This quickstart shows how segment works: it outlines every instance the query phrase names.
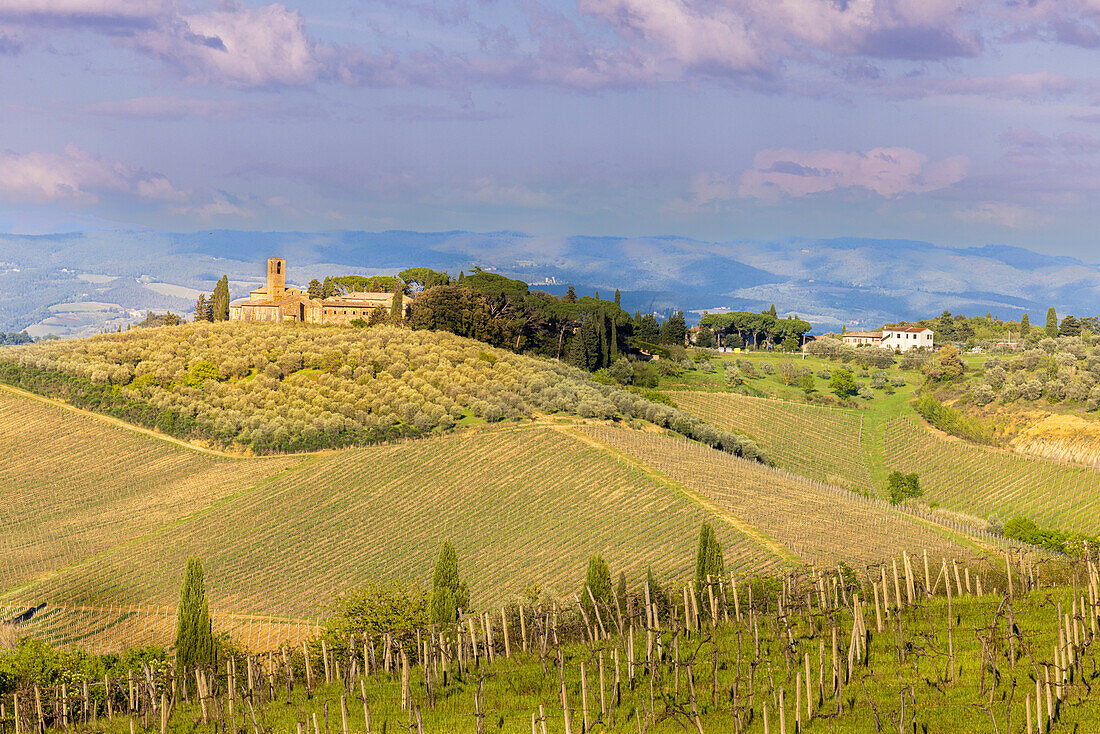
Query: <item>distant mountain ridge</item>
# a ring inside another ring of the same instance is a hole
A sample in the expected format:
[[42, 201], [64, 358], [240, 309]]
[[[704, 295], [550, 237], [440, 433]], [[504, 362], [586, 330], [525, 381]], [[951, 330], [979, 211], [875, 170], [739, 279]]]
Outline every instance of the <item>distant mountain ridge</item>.
[[304, 284], [312, 277], [348, 273], [389, 274], [417, 264], [456, 273], [478, 266], [530, 282], [535, 287], [562, 294], [570, 283], [581, 293], [621, 289], [624, 308], [659, 312], [681, 308], [696, 317], [706, 310], [777, 308], [814, 322], [816, 332], [927, 317], [945, 310], [1018, 318], [1025, 310], [1040, 319], [1051, 304], [1061, 313], [1094, 314], [1100, 311], [1100, 266], [1064, 256], [1050, 256], [1011, 246], [949, 247], [921, 241], [856, 238], [706, 241], [674, 236], [634, 237], [583, 236], [553, 237], [506, 231], [488, 233], [391, 231], [277, 232], [211, 230], [198, 232], [100, 231], [33, 236], [0, 234], [0, 330], [30, 329], [37, 334], [79, 335], [130, 322], [149, 309], [186, 313], [193, 305], [192, 294], [210, 290], [222, 273], [228, 274], [236, 297], [261, 280], [265, 258], [276, 255], [288, 258], [289, 281]]

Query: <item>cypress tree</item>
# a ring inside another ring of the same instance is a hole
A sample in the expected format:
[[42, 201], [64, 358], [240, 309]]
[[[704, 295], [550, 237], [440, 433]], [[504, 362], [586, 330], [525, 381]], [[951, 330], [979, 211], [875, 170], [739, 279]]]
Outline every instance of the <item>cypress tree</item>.
[[206, 320], [208, 309], [205, 294], [200, 294], [196, 303], [194, 321]]
[[392, 301], [390, 316], [392, 322], [396, 323], [401, 321], [403, 317], [403, 297], [401, 289], [395, 285], [394, 293]]
[[592, 555], [589, 560], [585, 578], [585, 588], [581, 589], [579, 595], [587, 613], [594, 623], [595, 622], [591, 600], [588, 594], [589, 588], [601, 610], [601, 618], [606, 619], [607, 611], [612, 603], [611, 578], [609, 568], [605, 560], [599, 555]]
[[322, 282], [315, 278], [310, 280], [308, 287], [308, 296], [312, 299], [321, 299], [323, 296], [323, 289]]
[[1020, 332], [1021, 336], [1026, 336], [1030, 333], [1031, 327], [1029, 317], [1027, 313], [1024, 313], [1021, 319], [1020, 324]]
[[431, 618], [433, 623], [446, 624], [457, 620], [459, 610], [469, 606], [469, 592], [466, 583], [460, 580], [457, 555], [449, 540], [443, 542], [433, 573], [431, 605]]
[[767, 313], [773, 318], [777, 318], [777, 312], [776, 308], [774, 304], [773, 303], [770, 307], [769, 311]]
[[211, 664], [215, 662], [216, 651], [207, 600], [205, 594], [203, 567], [200, 558], [190, 556], [180, 595], [180, 600], [177, 613], [176, 652], [176, 665], [182, 667]]
[[214, 289], [211, 300], [212, 320], [217, 321], [223, 321], [228, 320], [230, 312], [230, 295], [227, 275], [223, 275]]
[[621, 294], [619, 289], [615, 289], [614, 301], [616, 308], [621, 308]]
[[701, 591], [705, 586], [708, 575], [715, 579], [724, 573], [724, 560], [721, 548], [713, 529], [708, 523], [704, 523], [700, 530], [699, 540], [696, 559], [695, 584], [697, 591]]
[[1056, 337], [1058, 334], [1058, 319], [1055, 307], [1051, 306], [1048, 310], [1046, 324], [1046, 328], [1047, 336], [1052, 337]]
[[567, 292], [565, 300], [570, 303], [576, 303], [577, 299], [576, 293], [574, 287], [570, 284], [567, 289]]

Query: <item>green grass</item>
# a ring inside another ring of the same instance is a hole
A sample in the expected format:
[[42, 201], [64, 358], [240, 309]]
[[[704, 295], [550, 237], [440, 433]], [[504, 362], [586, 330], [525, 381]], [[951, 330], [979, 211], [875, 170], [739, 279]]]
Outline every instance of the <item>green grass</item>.
[[[1057, 640], [1057, 611], [1071, 608], [1072, 589], [1058, 588], [1022, 595], [1011, 601], [1018, 630], [1012, 659], [1005, 633], [1005, 600], [999, 596], [954, 598], [951, 618], [955, 671], [948, 676], [947, 602], [939, 596], [884, 619], [885, 632], [877, 634], [874, 604], [864, 607], [867, 649], [848, 672], [847, 655], [854, 614], [850, 609], [820, 609], [814, 594], [812, 616], [799, 604], [783, 620], [759, 605], [751, 623], [742, 586], [743, 621], [721, 621], [713, 631], [684, 632], [682, 611], [675, 641], [668, 618], [661, 618], [664, 661], [654, 667], [653, 675], [641, 664], [629, 675], [625, 641], [614, 635], [591, 645], [564, 644], [562, 669], [573, 732], [581, 732], [585, 706], [591, 722], [589, 731], [635, 732], [652, 706], [645, 730], [660, 732], [694, 731], [693, 708], [705, 732], [737, 731], [734, 706], [748, 733], [780, 732], [777, 705], [782, 688], [787, 731], [794, 732], [796, 689], [805, 692], [805, 655], [809, 656], [812, 719], [806, 715], [806, 696], [801, 696], [803, 732], [898, 731], [904, 710], [904, 731], [957, 732], [993, 731], [988, 713], [993, 713], [999, 731], [1025, 731], [1025, 697], [1034, 698], [1036, 676], [1044, 681]], [[518, 630], [512, 628], [513, 658], [504, 658], [498, 616], [496, 660], [458, 675], [452, 659], [446, 686], [437, 672], [435, 700], [429, 704], [423, 671], [413, 656], [410, 677], [411, 709], [419, 709], [426, 732], [476, 732], [474, 696], [481, 683], [485, 731], [524, 734], [531, 731], [531, 715], [543, 707], [548, 732], [565, 731], [555, 647], [551, 641], [545, 667], [535, 653], [519, 653]], [[255, 701], [257, 722], [267, 731], [294, 732], [302, 721], [311, 732], [314, 714], [321, 731], [340, 732], [343, 683], [324, 684], [321, 660], [313, 660], [313, 669], [322, 682], [308, 695], [303, 684], [302, 659], [296, 654], [296, 682], [288, 704], [282, 668], [277, 665], [273, 700], [267, 700], [266, 685]], [[400, 667], [392, 674], [380, 672], [353, 680], [346, 700], [349, 732], [365, 732], [361, 680], [374, 732], [407, 732], [410, 716], [400, 708]], [[1099, 677], [1086, 652], [1061, 705], [1055, 731], [1091, 733], [1100, 717]], [[212, 730], [212, 724], [200, 724], [200, 706], [180, 700], [168, 721], [168, 731], [180, 734]], [[232, 730], [224, 696], [228, 686], [220, 666], [219, 710], [225, 717], [225, 730], [248, 732], [253, 727], [247, 703], [239, 698]], [[832, 687], [831, 629], [837, 625], [843, 685], [835, 696]], [[121, 714], [112, 722], [100, 720], [89, 730], [129, 734], [130, 720]], [[646, 636], [639, 616], [633, 645], [635, 661], [646, 660]], [[984, 648], [981, 638], [986, 638], [996, 672], [981, 663]], [[238, 695], [246, 686], [243, 663], [238, 663]], [[580, 664], [586, 667], [588, 685], [582, 698]], [[619, 654], [619, 687], [615, 689], [614, 651]], [[820, 681], [820, 644], [824, 643], [824, 681]], [[606, 713], [601, 713], [600, 687], [605, 691]], [[149, 727], [155, 731], [159, 720], [153, 716]], [[599, 672], [602, 658], [605, 672], [602, 684]]]

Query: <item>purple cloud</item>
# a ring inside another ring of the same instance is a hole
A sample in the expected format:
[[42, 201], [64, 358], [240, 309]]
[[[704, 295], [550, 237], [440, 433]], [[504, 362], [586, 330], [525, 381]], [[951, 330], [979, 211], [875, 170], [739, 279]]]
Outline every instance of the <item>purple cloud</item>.
[[742, 175], [739, 190], [741, 196], [774, 201], [782, 197], [801, 197], [841, 189], [862, 189], [886, 198], [893, 198], [910, 193], [922, 193], [949, 187], [964, 179], [970, 160], [962, 155], [931, 162], [926, 156], [911, 149], [897, 148], [877, 148], [863, 152], [853, 152], [830, 150], [802, 151], [787, 149], [772, 149], [760, 151], [754, 159], [753, 167]]
[[103, 193], [123, 194], [143, 200], [158, 202], [181, 202], [188, 196], [172, 185], [166, 177], [131, 167], [119, 162], [93, 155], [73, 145], [69, 145], [60, 153], [33, 152], [24, 154], [0, 151], [0, 197], [10, 202], [29, 203], [47, 203], [57, 201], [68, 201], [87, 204], [95, 203]]

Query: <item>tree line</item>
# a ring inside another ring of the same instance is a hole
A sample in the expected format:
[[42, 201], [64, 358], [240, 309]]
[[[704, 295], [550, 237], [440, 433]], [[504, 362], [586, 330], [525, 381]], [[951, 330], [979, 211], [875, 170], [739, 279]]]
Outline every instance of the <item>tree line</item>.
[[760, 313], [740, 311], [717, 314], [704, 314], [696, 340], [697, 346], [708, 347], [718, 346], [736, 348], [750, 347], [754, 349], [781, 349], [785, 351], [798, 351], [802, 346], [804, 336], [812, 329], [812, 325], [796, 316], [780, 318], [773, 304], [769, 310]]

